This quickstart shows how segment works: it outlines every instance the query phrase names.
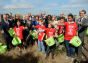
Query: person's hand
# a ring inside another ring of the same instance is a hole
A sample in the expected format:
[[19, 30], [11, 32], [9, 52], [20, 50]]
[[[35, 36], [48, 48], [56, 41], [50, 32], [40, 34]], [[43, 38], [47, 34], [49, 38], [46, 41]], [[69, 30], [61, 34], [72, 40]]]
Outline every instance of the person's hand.
[[82, 22], [78, 22], [78, 24], [82, 25]]
[[76, 35], [78, 35], [78, 32], [76, 32]]
[[14, 32], [15, 36], [17, 36], [16, 32], [15, 34]]
[[2, 29], [1, 33], [4, 34], [4, 31]]
[[11, 27], [10, 30], [12, 29]]
[[38, 34], [37, 30], [36, 32], [35, 30], [35, 34]]
[[34, 26], [35, 25], [31, 26], [34, 27]]
[[28, 27], [25, 27], [25, 29], [28, 29]]
[[32, 30], [28, 31], [31, 32], [32, 32]]
[[58, 35], [59, 34], [55, 33], [55, 37], [58, 37]]

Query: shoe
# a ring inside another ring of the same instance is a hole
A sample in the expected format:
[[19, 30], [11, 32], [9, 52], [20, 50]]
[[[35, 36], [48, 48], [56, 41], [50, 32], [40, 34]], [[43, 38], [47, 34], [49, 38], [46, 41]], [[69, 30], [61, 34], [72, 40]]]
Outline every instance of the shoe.
[[65, 60], [66, 59], [67, 60], [71, 58], [67, 56], [66, 56]]
[[75, 59], [76, 58], [71, 58], [71, 62], [73, 63]]
[[52, 56], [52, 59], [54, 59], [54, 56]]
[[10, 51], [10, 49], [11, 48], [7, 47], [7, 51]]
[[45, 59], [48, 59], [49, 56], [46, 56]]

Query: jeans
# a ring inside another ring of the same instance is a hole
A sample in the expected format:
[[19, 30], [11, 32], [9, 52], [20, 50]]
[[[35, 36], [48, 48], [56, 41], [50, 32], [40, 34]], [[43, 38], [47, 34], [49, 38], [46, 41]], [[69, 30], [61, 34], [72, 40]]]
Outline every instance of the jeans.
[[38, 48], [39, 46], [38, 50], [41, 51], [43, 52], [41, 53], [45, 53], [45, 49], [44, 42], [39, 40], [38, 41]]
[[54, 56], [54, 51], [53, 46], [49, 47], [48, 45], [46, 51], [46, 56], [49, 56], [49, 49], [51, 52], [52, 56]]
[[67, 54], [68, 57], [75, 57], [75, 47], [69, 44], [69, 41], [71, 40], [65, 40], [65, 43]]

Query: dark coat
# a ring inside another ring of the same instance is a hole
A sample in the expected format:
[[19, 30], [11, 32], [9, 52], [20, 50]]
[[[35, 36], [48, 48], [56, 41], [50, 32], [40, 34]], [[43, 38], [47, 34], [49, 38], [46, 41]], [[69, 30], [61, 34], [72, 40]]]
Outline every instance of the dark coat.
[[86, 34], [86, 30], [88, 26], [88, 18], [83, 18], [82, 22], [81, 20], [82, 24], [83, 25], [79, 25], [78, 23], [80, 18], [76, 20], [78, 27], [78, 34], [82, 41], [83, 43], [84, 41], [84, 37]]
[[10, 22], [8, 19], [9, 24], [8, 25], [5, 21], [1, 21], [1, 30], [3, 30], [5, 34], [9, 34], [8, 31], [12, 26], [11, 20]]

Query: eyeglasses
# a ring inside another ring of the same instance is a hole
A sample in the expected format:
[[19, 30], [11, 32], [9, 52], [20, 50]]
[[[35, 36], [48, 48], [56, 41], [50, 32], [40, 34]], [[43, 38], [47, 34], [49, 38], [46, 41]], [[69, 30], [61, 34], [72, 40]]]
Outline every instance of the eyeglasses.
[[78, 13], [81, 14], [85, 14], [83, 13]]

